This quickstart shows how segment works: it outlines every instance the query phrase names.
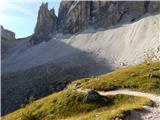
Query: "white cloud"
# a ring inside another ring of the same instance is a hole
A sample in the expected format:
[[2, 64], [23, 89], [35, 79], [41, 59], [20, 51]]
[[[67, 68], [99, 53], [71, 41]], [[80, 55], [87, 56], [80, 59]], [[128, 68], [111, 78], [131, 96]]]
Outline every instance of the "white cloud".
[[6, 2], [4, 7], [3, 8], [2, 13], [0, 14], [4, 15], [2, 14], [6, 12], [4, 11], [10, 10], [11, 12], [11, 10], [15, 12], [16, 13], [17, 12], [18, 13], [22, 13], [23, 14], [31, 17], [34, 16], [34, 15], [31, 10], [25, 8], [19, 4], [17, 4], [10, 2]]

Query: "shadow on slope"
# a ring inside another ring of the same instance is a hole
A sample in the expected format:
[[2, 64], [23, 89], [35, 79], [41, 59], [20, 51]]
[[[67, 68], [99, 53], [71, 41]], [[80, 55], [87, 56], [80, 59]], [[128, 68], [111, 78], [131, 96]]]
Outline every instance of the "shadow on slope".
[[[49, 42], [46, 43], [47, 50], [45, 46], [41, 47], [35, 46], [22, 52], [20, 56], [14, 57], [8, 58], [13, 61], [6, 65], [4, 59], [4, 63], [2, 65], [2, 115], [6, 114], [15, 110], [19, 108], [23, 104], [27, 103], [30, 96], [34, 96], [37, 99], [41, 98], [53, 92], [62, 90], [67, 84], [76, 79], [102, 74], [113, 69], [108, 65], [102, 61], [99, 61], [95, 58], [89, 54], [85, 52], [68, 45], [62, 42], [56, 40], [52, 40], [54, 46]], [[15, 69], [15, 71], [9, 72], [3, 72], [4, 68], [6, 69], [9, 68]], [[24, 68], [26, 66], [33, 66], [29, 68], [25, 69], [19, 69], [17, 72], [15, 66]], [[34, 66], [36, 62], [41, 63], [40, 65]], [[32, 54], [28, 53], [32, 52]]]
[[[9, 40], [11, 41], [3, 40], [2, 38], [1, 43], [1, 58], [2, 60], [5, 59], [10, 56], [15, 52], [17, 51], [15, 50], [19, 49], [19, 51], [22, 51], [28, 49], [29, 47], [28, 41], [29, 37], [25, 37], [27, 38], [23, 38], [14, 40]], [[20, 46], [24, 46], [22, 47], [20, 49]]]

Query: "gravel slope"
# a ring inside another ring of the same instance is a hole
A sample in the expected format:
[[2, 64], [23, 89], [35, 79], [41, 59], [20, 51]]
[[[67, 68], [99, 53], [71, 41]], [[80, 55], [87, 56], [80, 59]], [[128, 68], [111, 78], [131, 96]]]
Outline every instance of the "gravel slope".
[[28, 49], [21, 50], [26, 45], [21, 44], [13, 54], [2, 60], [2, 72], [11, 72], [21, 70], [48, 63], [56, 63], [72, 61], [69, 65], [72, 66], [72, 64], [84, 64], [82, 63], [88, 64], [88, 62], [84, 60], [78, 59], [82, 57], [82, 53], [95, 59], [97, 62], [107, 66], [110, 65], [114, 69], [122, 65], [134, 64], [140, 62], [144, 57], [144, 52], [153, 48], [156, 55], [160, 55], [160, 14], [153, 15], [147, 16], [147, 15], [143, 18], [132, 23], [121, 25], [114, 26], [107, 30], [100, 29], [97, 31], [91, 29], [87, 30], [82, 33], [73, 35], [62, 35], [58, 34], [58, 35], [53, 37], [53, 39], [47, 42], [44, 42], [35, 46], [27, 48]]

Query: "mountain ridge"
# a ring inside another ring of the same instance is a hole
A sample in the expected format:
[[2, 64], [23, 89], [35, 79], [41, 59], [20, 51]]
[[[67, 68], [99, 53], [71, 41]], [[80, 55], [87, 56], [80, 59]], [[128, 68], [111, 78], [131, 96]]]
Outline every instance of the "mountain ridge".
[[[58, 32], [65, 33], [69, 33], [73, 34], [79, 32], [81, 32], [86, 29], [90, 27], [90, 26], [96, 29], [101, 27], [106, 29], [111, 26], [120, 23], [125, 24], [123, 23], [131, 22], [143, 16], [144, 14], [149, 13], [160, 12], [160, 2], [156, 1], [103, 1], [64, 1], [62, 0], [60, 4], [58, 15], [58, 16], [55, 15], [54, 10], [49, 11], [48, 8], [48, 3], [44, 4], [43, 2], [40, 7], [37, 20], [37, 24], [35, 28], [35, 31], [32, 38], [31, 39], [31, 44], [36, 44], [43, 41], [48, 40], [49, 40], [50, 36]], [[51, 15], [55, 17], [48, 17], [48, 14], [53, 14]], [[51, 26], [53, 30], [52, 29], [51, 31], [49, 26]]]

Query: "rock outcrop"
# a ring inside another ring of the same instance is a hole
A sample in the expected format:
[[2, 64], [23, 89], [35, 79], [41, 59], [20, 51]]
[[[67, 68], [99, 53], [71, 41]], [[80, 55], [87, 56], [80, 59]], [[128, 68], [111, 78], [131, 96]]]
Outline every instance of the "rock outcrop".
[[15, 40], [15, 33], [9, 30], [3, 28], [3, 26], [0, 26], [1, 28], [1, 40], [10, 41], [11, 40]]
[[4, 28], [2, 27], [4, 26], [0, 26], [0, 31], [1, 35], [0, 33], [1, 41], [1, 56], [2, 60], [6, 55], [7, 50], [8, 52], [9, 44], [12, 43], [15, 39], [15, 33], [11, 31]]
[[152, 13], [154, 12], [158, 12], [160, 9], [160, 2], [158, 1], [154, 2], [144, 1], [73, 1], [65, 2], [67, 1], [62, 1], [60, 5], [59, 12], [58, 20], [60, 21], [58, 27], [59, 25], [59, 31], [63, 32], [64, 33], [75, 33], [84, 30], [84, 29], [90, 27], [95, 28], [104, 27], [102, 28], [107, 28], [118, 23], [124, 23], [133, 21], [148, 12]]
[[54, 9], [49, 10], [48, 7], [48, 3], [42, 3], [42, 5], [40, 7], [38, 14], [37, 23], [35, 28], [34, 33], [31, 38], [30, 41], [31, 44], [35, 44], [39, 43], [43, 41], [47, 41], [51, 36], [52, 35], [56, 33], [56, 29], [57, 17], [56, 17]]
[[58, 15], [57, 26], [59, 27], [57, 29], [59, 32], [62, 31], [63, 26], [63, 22], [64, 22], [68, 12], [71, 6], [74, 1], [64, 1], [62, 0], [60, 4]]

